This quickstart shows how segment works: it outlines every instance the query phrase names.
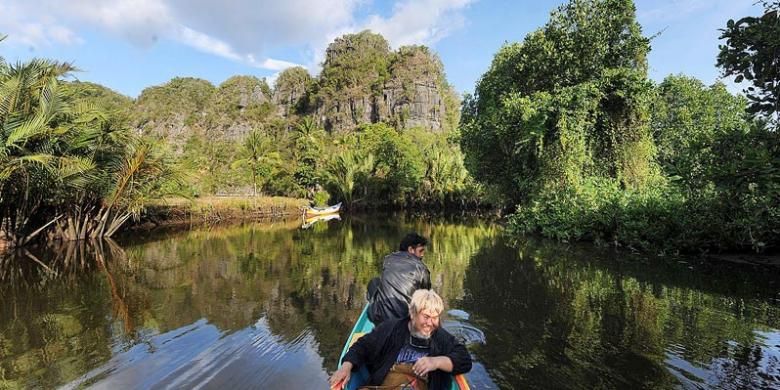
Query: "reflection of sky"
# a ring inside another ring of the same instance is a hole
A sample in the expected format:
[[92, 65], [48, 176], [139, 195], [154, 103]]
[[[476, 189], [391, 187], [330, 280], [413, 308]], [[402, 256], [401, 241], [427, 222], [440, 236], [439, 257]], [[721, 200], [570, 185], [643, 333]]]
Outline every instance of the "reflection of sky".
[[264, 317], [253, 326], [226, 335], [205, 320], [200, 320], [188, 326], [157, 335], [122, 352], [117, 353], [109, 362], [64, 387], [74, 388], [84, 385], [107, 389], [132, 388], [137, 389], [160, 388], [278, 388], [282, 389], [327, 388], [327, 374], [322, 370], [323, 362], [317, 351], [316, 341], [311, 333], [304, 331], [288, 344], [280, 337], [272, 334]]
[[731, 389], [756, 388], [769, 388], [774, 383], [780, 382], [780, 330], [754, 331], [755, 339], [751, 346], [745, 347], [732, 340], [725, 343], [723, 352], [723, 356], [712, 359], [709, 363], [693, 362], [687, 361], [684, 357], [685, 349], [683, 345], [675, 344], [667, 348], [665, 363], [669, 372], [673, 374], [685, 388], [696, 388], [713, 387]]

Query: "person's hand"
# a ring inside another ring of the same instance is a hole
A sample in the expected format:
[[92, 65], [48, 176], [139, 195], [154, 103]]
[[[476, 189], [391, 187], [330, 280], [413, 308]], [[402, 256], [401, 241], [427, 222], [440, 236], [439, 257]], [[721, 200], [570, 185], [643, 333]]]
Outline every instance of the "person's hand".
[[330, 377], [329, 382], [331, 389], [343, 389], [347, 382], [348, 382], [351, 375], [352, 363], [348, 362], [344, 362], [340, 368]]
[[421, 377], [427, 374], [432, 371], [439, 369], [439, 357], [423, 357], [418, 359], [413, 366], [413, 371], [416, 375]]

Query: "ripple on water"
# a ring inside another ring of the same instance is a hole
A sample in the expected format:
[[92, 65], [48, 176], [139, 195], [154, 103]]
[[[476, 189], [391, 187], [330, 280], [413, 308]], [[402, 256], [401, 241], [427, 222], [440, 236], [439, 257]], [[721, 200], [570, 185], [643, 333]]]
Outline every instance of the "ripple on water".
[[316, 342], [308, 328], [288, 342], [271, 332], [264, 317], [254, 325], [232, 333], [224, 333], [203, 319], [189, 326], [154, 336], [146, 343], [136, 345], [126, 352], [117, 354], [107, 363], [69, 384], [65, 388], [75, 388], [86, 385], [96, 388], [198, 388], [202, 387], [217, 388], [308, 388], [317, 383], [325, 384], [328, 376], [321, 368], [322, 360], [316, 348]]
[[734, 340], [728, 340], [723, 343], [723, 348], [719, 356], [705, 363], [693, 360], [684, 346], [679, 344], [669, 344], [666, 349], [664, 362], [669, 372], [676, 377], [685, 388], [709, 388], [734, 389], [757, 388], [773, 388], [780, 380], [780, 332], [774, 330], [770, 331], [753, 331], [754, 338], [750, 345], [744, 345]]

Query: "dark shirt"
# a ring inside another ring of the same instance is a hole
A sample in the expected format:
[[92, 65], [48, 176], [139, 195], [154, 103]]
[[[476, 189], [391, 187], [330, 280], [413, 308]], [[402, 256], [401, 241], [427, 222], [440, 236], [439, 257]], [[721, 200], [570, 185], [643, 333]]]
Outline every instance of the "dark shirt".
[[[369, 372], [369, 380], [367, 385], [376, 386], [381, 384], [393, 365], [399, 357], [401, 350], [409, 341], [409, 323], [410, 319], [408, 317], [401, 319], [389, 320], [376, 327], [372, 332], [362, 337], [350, 347], [342, 362], [348, 361], [353, 364], [353, 371], [357, 371], [361, 366], [365, 365]], [[438, 328], [431, 336], [430, 351], [428, 356], [448, 356], [453, 364], [453, 372], [449, 373], [437, 370], [429, 374], [429, 390], [444, 390], [449, 388], [451, 383], [451, 376], [467, 372], [471, 369], [472, 363], [470, 355], [466, 348], [444, 329]]]
[[430, 348], [421, 348], [414, 346], [408, 341], [403, 345], [400, 351], [395, 361], [395, 362], [400, 364], [409, 363], [413, 364], [419, 359], [428, 355], [430, 351]]
[[407, 252], [398, 251], [386, 256], [383, 261], [383, 270], [375, 291], [369, 298], [370, 304], [368, 315], [370, 320], [377, 325], [386, 320], [408, 317], [408, 305], [414, 292], [419, 289], [431, 289], [430, 272], [421, 259]]

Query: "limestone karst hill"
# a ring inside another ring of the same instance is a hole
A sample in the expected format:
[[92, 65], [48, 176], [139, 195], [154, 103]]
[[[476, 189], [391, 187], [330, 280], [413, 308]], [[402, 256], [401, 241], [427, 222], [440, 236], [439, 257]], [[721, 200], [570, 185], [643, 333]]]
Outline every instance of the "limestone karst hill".
[[272, 89], [265, 79], [249, 76], [232, 76], [217, 87], [205, 80], [188, 77], [177, 77], [164, 84], [146, 88], [135, 101], [124, 99], [116, 107], [127, 110], [131, 125], [142, 133], [163, 137], [178, 145], [182, 145], [191, 134], [198, 134], [210, 138], [239, 139], [254, 128], [272, 129], [287, 128], [301, 117], [309, 116], [329, 132], [349, 131], [363, 123], [385, 122], [399, 129], [421, 127], [437, 133], [454, 128], [458, 123], [459, 103], [457, 95], [447, 83], [441, 62], [436, 55], [425, 46], [404, 46], [393, 52], [382, 35], [364, 31], [339, 37], [328, 48], [321, 73], [315, 77], [302, 67], [290, 68], [280, 73]]

